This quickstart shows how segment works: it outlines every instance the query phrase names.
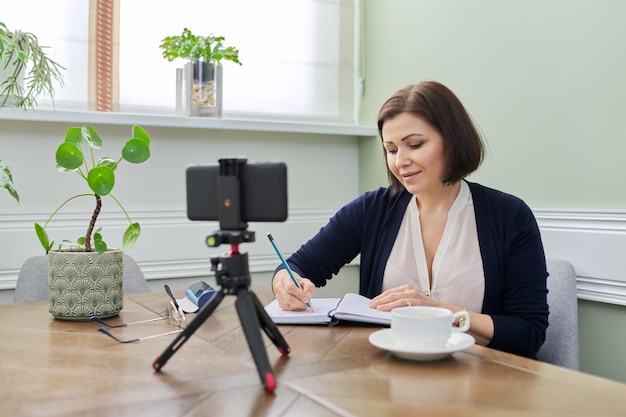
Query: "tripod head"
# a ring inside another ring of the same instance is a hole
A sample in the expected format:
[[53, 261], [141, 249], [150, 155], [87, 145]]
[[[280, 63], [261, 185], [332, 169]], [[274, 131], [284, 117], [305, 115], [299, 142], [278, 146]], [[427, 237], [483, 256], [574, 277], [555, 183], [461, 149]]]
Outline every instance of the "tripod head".
[[255, 233], [246, 230], [242, 231], [219, 231], [207, 237], [207, 245], [210, 247], [216, 247], [224, 243], [231, 244], [231, 251], [225, 256], [220, 256], [211, 258], [211, 270], [215, 272], [217, 282], [227, 294], [236, 294], [238, 288], [249, 287], [251, 280], [248, 267], [248, 257], [246, 253], [239, 253], [239, 244], [243, 242], [254, 242]]
[[238, 245], [242, 243], [255, 242], [255, 232], [246, 230], [242, 231], [234, 231], [220, 230], [211, 235], [207, 237], [206, 242], [209, 247], [216, 247], [222, 244]]

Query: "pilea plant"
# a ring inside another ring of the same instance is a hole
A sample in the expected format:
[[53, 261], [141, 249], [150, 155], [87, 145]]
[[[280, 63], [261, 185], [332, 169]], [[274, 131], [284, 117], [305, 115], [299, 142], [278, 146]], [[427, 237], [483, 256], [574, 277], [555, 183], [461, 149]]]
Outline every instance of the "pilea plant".
[[[74, 199], [85, 196], [95, 198], [96, 205], [88, 224], [86, 234], [77, 239], [76, 244], [64, 239], [58, 246], [58, 250], [65, 248], [69, 250], [90, 252], [95, 251], [102, 253], [107, 250], [107, 243], [102, 239], [101, 228], [95, 229], [96, 222], [102, 207], [102, 197], [109, 196], [120, 208], [130, 223], [123, 236], [123, 249], [128, 250], [134, 245], [140, 235], [140, 225], [133, 222], [119, 200], [111, 193], [115, 184], [115, 171], [119, 164], [124, 161], [136, 164], [146, 161], [150, 156], [150, 138], [146, 131], [140, 126], [132, 126], [132, 136], [125, 144], [117, 160], [110, 157], [101, 157], [96, 161], [94, 151], [102, 148], [102, 139], [92, 126], [85, 125], [81, 127], [72, 127], [67, 130], [64, 142], [59, 145], [56, 151], [57, 170], [63, 173], [75, 173], [85, 180], [91, 192], [75, 195], [62, 202], [60, 206], [53, 212], [43, 225], [34, 223], [36, 234], [46, 253], [53, 249], [55, 243], [49, 239], [46, 229], [48, 224], [61, 208]], [[89, 151], [87, 155], [83, 152], [83, 148]]]

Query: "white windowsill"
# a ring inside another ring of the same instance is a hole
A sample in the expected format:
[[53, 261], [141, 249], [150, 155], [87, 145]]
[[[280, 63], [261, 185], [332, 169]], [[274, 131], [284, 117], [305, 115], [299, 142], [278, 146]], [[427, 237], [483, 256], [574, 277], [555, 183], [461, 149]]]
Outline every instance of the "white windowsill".
[[12, 120], [25, 121], [86, 124], [85, 123], [117, 125], [129, 125], [136, 124], [144, 126], [191, 128], [227, 130], [278, 132], [343, 135], [350, 136], [377, 136], [377, 129], [372, 126], [358, 126], [354, 125], [308, 122], [284, 121], [277, 121], [254, 119], [237, 119], [219, 118], [185, 117], [170, 115], [92, 112], [83, 111], [28, 110], [9, 108], [0, 108], [0, 120]]

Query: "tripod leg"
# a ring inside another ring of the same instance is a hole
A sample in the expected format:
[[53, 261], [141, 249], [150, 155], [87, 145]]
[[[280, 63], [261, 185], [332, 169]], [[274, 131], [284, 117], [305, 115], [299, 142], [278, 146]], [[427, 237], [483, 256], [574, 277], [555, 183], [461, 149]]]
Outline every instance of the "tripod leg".
[[250, 297], [253, 299], [255, 308], [260, 321], [261, 326], [264, 331], [284, 357], [290, 353], [290, 348], [286, 341], [283, 337], [275, 323], [271, 319], [258, 298], [255, 293], [250, 293]]
[[222, 288], [211, 298], [197, 314], [197, 315], [163, 352], [160, 356], [155, 359], [152, 366], [156, 371], [160, 370], [174, 354], [187, 340], [204, 322], [222, 301], [225, 295], [225, 294]]
[[245, 336], [247, 341], [259, 374], [262, 383], [267, 392], [273, 392], [276, 386], [276, 382], [274, 376], [263, 341], [260, 329], [260, 323], [254, 300], [254, 294], [243, 288], [237, 293], [237, 299], [235, 304]]

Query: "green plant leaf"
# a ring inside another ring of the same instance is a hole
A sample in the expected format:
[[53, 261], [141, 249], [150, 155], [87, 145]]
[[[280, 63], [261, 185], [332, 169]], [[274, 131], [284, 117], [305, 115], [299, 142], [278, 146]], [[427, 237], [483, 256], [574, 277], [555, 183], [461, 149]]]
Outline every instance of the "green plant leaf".
[[123, 251], [127, 251], [134, 246], [139, 237], [140, 233], [140, 227], [139, 223], [132, 223], [126, 230], [123, 236]]
[[145, 141], [149, 146], [151, 142], [151, 139], [147, 132], [140, 126], [136, 125], [135, 124], [132, 128], [132, 137], [137, 139], [141, 139]]
[[115, 169], [115, 167], [116, 161], [113, 159], [109, 157], [103, 157], [99, 159], [96, 165], [97, 166], [107, 166], [113, 168], [111, 169]]
[[46, 254], [48, 253], [54, 243], [55, 242], [50, 242], [46, 231], [40, 224], [36, 222], [34, 225], [35, 230], [39, 241], [44, 249]]
[[4, 174], [4, 176], [8, 177], [9, 182], [11, 182], [13, 181], [12, 174], [10, 167], [0, 160], [0, 174]]
[[115, 176], [114, 172], [112, 168], [107, 166], [99, 166], [93, 168], [89, 170], [87, 177], [88, 184], [92, 191], [101, 196], [109, 194], [114, 187], [115, 183]]
[[149, 144], [145, 140], [141, 139], [134, 138], [127, 141], [122, 151], [123, 158], [129, 162], [134, 163], [142, 163], [150, 157], [150, 153]]
[[64, 172], [72, 172], [76, 170], [83, 164], [84, 160], [84, 156], [82, 151], [80, 147], [73, 143], [69, 142], [65, 142], [60, 144], [56, 152], [56, 159], [57, 165], [59, 170], [64, 170]]
[[107, 249], [107, 243], [102, 240], [94, 240], [94, 244], [95, 250], [99, 253], [104, 253]]
[[16, 189], [10, 184], [1, 184], [0, 182], [0, 186], [1, 186], [6, 189], [13, 198], [18, 202], [20, 201], [19, 199], [19, 195]]
[[73, 128], [68, 128], [66, 132], [65, 141], [66, 142], [72, 143], [78, 146], [82, 145], [83, 139], [83, 135], [82, 137], [81, 129], [77, 127], [71, 127]]
[[84, 140], [88, 143], [91, 148], [96, 149], [102, 149], [102, 141], [99, 135], [93, 127], [89, 125], [84, 125], [81, 129], [81, 133]]
[[12, 173], [9, 167], [0, 160], [0, 187], [5, 188], [14, 199], [19, 202], [19, 196], [16, 190], [13, 186], [13, 180]]

